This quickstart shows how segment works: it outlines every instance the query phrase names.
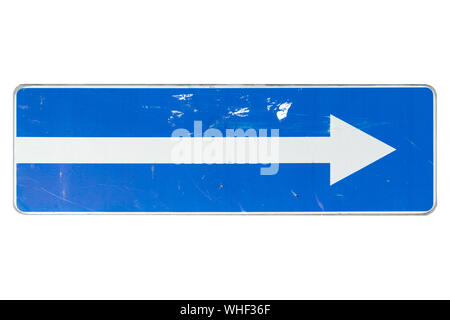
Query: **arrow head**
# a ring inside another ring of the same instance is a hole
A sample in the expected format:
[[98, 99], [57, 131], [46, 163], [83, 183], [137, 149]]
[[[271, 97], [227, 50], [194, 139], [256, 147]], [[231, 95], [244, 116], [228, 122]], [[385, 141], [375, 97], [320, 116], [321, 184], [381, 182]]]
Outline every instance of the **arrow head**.
[[354, 127], [334, 116], [330, 114], [330, 154], [331, 158], [330, 165], [330, 186], [335, 183], [360, 170], [374, 162], [395, 151], [395, 149], [379, 140]]

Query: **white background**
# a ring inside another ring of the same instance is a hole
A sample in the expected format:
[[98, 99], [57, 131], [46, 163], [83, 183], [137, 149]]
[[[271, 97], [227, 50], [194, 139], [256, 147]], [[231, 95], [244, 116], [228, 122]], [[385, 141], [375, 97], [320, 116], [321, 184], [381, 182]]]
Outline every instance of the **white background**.
[[[449, 17], [448, 1], [280, 1], [210, 1], [79, 1], [4, 1], [0, 1], [0, 131], [1, 135], [0, 170], [0, 298], [253, 298], [450, 298], [450, 208], [447, 182], [449, 178], [449, 153], [445, 144], [449, 137], [449, 128], [445, 121], [450, 118]], [[429, 216], [411, 217], [181, 216], [22, 216], [13, 209], [12, 139], [13, 133], [13, 90], [19, 83], [302, 83], [306, 84], [423, 83], [434, 85], [438, 95], [438, 208]]]

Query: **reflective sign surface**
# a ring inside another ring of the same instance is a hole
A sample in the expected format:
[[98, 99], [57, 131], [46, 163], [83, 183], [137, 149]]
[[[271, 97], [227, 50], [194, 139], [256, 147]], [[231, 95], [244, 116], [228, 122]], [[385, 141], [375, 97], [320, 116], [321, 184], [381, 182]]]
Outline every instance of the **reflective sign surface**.
[[67, 212], [98, 213], [229, 213], [241, 214], [262, 213], [284, 214], [299, 213], [427, 213], [435, 205], [435, 128], [435, 95], [431, 88], [424, 86], [321, 86], [23, 86], [16, 91], [14, 157], [16, 207], [22, 212], [62, 213]]

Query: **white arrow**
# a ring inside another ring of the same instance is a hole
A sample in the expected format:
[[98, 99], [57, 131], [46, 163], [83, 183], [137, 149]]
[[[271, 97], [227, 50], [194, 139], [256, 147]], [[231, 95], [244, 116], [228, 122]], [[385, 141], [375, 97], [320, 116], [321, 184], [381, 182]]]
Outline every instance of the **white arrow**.
[[[49, 137], [17, 137], [15, 141], [15, 163], [181, 163], [264, 163], [330, 163], [330, 185], [335, 183], [356, 172], [394, 151], [392, 147], [335, 117], [330, 114], [330, 137], [223, 137], [205, 138], [197, 137], [175, 138], [57, 138]], [[174, 150], [181, 144], [190, 148], [201, 150], [201, 156], [186, 156], [182, 159], [174, 157]], [[237, 152], [233, 144], [244, 143], [246, 156], [245, 160], [234, 161], [229, 159], [237, 159], [230, 153]], [[221, 147], [224, 152], [222, 156], [204, 151], [211, 148], [211, 143]], [[261, 145], [265, 149], [270, 145], [271, 153], [261, 152]]]

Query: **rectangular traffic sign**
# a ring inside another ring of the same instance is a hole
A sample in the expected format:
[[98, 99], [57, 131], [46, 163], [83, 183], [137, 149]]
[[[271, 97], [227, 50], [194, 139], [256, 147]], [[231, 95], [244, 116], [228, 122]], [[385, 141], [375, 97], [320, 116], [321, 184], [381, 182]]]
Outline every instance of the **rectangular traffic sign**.
[[15, 91], [15, 131], [14, 150], [15, 206], [22, 213], [151, 213], [306, 214], [422, 214], [432, 211], [436, 202], [435, 128], [436, 98], [433, 88], [424, 85], [388, 86], [222, 85], [66, 85], [62, 86], [24, 85]]

